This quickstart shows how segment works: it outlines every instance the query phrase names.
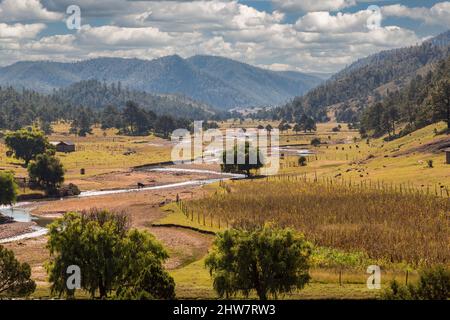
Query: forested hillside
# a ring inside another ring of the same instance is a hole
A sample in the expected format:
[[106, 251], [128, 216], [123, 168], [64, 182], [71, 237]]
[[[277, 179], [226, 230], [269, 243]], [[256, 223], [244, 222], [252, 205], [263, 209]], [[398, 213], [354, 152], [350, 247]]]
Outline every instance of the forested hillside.
[[[325, 83], [310, 91], [305, 96], [296, 98], [293, 102], [277, 111], [278, 116], [292, 117], [294, 113], [300, 113], [295, 109], [304, 109], [320, 120], [325, 120], [327, 107], [339, 104], [338, 111], [342, 111], [350, 106], [353, 111], [362, 109], [374, 102], [379, 101], [392, 90], [397, 90], [407, 85], [412, 78], [416, 77], [416, 73], [420, 70], [427, 67], [431, 68], [435, 64], [449, 56], [450, 30], [417, 46], [387, 51], [382, 52], [356, 62], [338, 73]], [[347, 114], [342, 120], [349, 121], [351, 117]]]
[[[401, 136], [432, 123], [440, 121], [446, 121], [450, 126], [450, 56], [437, 65], [433, 72], [428, 72], [425, 76], [419, 75], [412, 79], [409, 85], [398, 91], [390, 92], [384, 100], [371, 105], [364, 110], [361, 117], [361, 126], [360, 130], [364, 134], [370, 133], [375, 136], [379, 136], [386, 133], [391, 137]], [[402, 131], [396, 130], [397, 123], [406, 123], [406, 127]]]
[[194, 119], [205, 119], [212, 116], [214, 112], [209, 106], [186, 97], [174, 95], [154, 95], [141, 91], [131, 90], [128, 88], [124, 88], [120, 82], [110, 84], [102, 83], [96, 80], [80, 81], [66, 88], [55, 90], [51, 96], [62, 102], [66, 102], [76, 106], [88, 106], [94, 109], [102, 109], [110, 104], [120, 109], [124, 107], [127, 101], [134, 101], [142, 107], [152, 111], [158, 115], [170, 115], [178, 117]]
[[24, 89], [20, 91], [17, 91], [11, 87], [4, 88], [0, 87], [0, 129], [7, 129], [16, 130], [26, 125], [29, 125], [38, 120], [48, 123], [63, 118], [70, 118], [75, 110], [75, 109], [67, 103], [63, 103], [49, 96], [42, 95], [31, 90]]
[[128, 101], [132, 102], [145, 112], [155, 114], [155, 116], [189, 120], [203, 120], [223, 117], [222, 113], [210, 109], [205, 105], [181, 96], [167, 95], [153, 95], [143, 92], [135, 91], [124, 88], [119, 84], [106, 85], [94, 80], [76, 83], [67, 88], [56, 90], [51, 95], [46, 95], [27, 89], [17, 90], [11, 87], [0, 87], [0, 129], [16, 130], [28, 125], [37, 124], [44, 128], [51, 122], [59, 120], [73, 120], [83, 116], [89, 118], [89, 123], [102, 122], [105, 115], [109, 114], [103, 110], [112, 107], [118, 114], [124, 109]]
[[282, 104], [296, 96], [301, 95], [321, 82], [319, 78], [296, 72], [287, 73], [270, 71], [232, 60], [218, 57], [202, 56], [195, 56], [189, 59], [184, 59], [177, 55], [150, 60], [112, 58], [100, 58], [71, 63], [61, 63], [48, 61], [20, 62], [0, 69], [0, 85], [10, 85], [19, 89], [23, 87], [46, 93], [51, 93], [53, 89], [63, 88], [80, 81], [95, 79], [99, 81], [105, 81], [109, 84], [121, 82], [124, 87], [153, 94], [174, 94], [186, 96], [217, 108], [226, 109], [241, 107]]

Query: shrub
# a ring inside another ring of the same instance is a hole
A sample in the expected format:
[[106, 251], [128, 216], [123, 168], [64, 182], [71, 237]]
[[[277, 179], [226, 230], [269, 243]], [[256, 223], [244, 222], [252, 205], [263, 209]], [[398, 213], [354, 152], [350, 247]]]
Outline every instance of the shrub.
[[302, 156], [300, 156], [298, 160], [298, 164], [301, 166], [305, 166], [307, 165], [307, 161], [306, 157]]
[[417, 296], [419, 299], [440, 300], [445, 300], [450, 298], [450, 269], [446, 268], [442, 266], [438, 266], [431, 269], [427, 269], [421, 272], [419, 282], [417, 288]]
[[416, 285], [410, 284], [406, 286], [401, 285], [395, 280], [391, 282], [390, 287], [383, 295], [383, 298], [389, 300], [445, 300], [450, 299], [450, 269], [441, 266], [437, 266], [433, 268], [424, 270], [420, 274], [420, 279]]
[[340, 132], [341, 128], [337, 127], [333, 127], [335, 128], [332, 128], [332, 132]]
[[316, 147], [320, 145], [321, 144], [321, 140], [318, 138], [313, 138], [311, 141], [311, 145], [315, 146]]
[[365, 253], [356, 251], [352, 252], [346, 252], [332, 248], [315, 246], [312, 251], [311, 260], [311, 265], [315, 267], [335, 270], [339, 275], [339, 284], [342, 285], [342, 273], [345, 271], [353, 271], [360, 270], [367, 266], [371, 264], [370, 260]]
[[388, 300], [413, 300], [414, 298], [413, 299], [414, 286], [410, 285], [403, 285], [399, 284], [396, 280], [393, 280], [390, 284], [390, 285], [389, 289], [384, 292], [382, 296], [383, 299]]
[[60, 197], [65, 197], [76, 196], [80, 194], [81, 192], [77, 185], [70, 183], [70, 184], [62, 186], [58, 191]]

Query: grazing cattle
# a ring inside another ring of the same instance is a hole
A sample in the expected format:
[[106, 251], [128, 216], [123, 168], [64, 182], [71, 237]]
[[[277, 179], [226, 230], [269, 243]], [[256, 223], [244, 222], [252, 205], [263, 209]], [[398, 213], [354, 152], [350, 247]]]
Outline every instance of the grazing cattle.
[[144, 184], [139, 182], [140, 183], [137, 183], [138, 190], [139, 189], [143, 188], [146, 186]]

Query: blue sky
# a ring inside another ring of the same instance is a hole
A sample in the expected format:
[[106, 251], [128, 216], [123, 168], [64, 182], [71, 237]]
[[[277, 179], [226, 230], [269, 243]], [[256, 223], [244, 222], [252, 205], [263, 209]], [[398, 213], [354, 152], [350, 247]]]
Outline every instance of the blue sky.
[[[71, 61], [104, 56], [149, 59], [174, 54], [187, 57], [197, 54], [220, 55], [270, 69], [330, 73], [335, 72], [359, 58], [384, 50], [417, 44], [450, 28], [450, 1], [407, 0], [258, 0], [151, 1], [103, 0], [0, 0], [0, 64], [5, 65], [24, 60], [42, 60]], [[78, 5], [81, 11], [81, 29], [69, 30], [66, 25], [67, 15], [66, 10], [69, 5]], [[376, 11], [367, 10], [369, 6], [378, 6]]]

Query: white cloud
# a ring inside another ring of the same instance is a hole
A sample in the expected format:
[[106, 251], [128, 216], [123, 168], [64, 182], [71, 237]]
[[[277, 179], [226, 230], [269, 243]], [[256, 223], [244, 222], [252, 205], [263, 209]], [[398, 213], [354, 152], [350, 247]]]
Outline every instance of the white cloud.
[[68, 54], [78, 52], [79, 54], [79, 51], [74, 44], [75, 40], [75, 35], [53, 35], [55, 36], [44, 37], [37, 41], [31, 41], [24, 44], [23, 47], [24, 50], [32, 51], [38, 53], [43, 53], [50, 52], [54, 55], [61, 54]]
[[85, 24], [77, 35], [77, 40], [80, 45], [100, 46], [105, 45], [115, 47], [142, 47], [154, 45], [168, 44], [174, 38], [167, 33], [162, 32], [156, 28], [151, 27], [137, 28], [132, 28], [112, 26], [108, 26], [92, 27]]
[[274, 71], [291, 71], [292, 69], [292, 67], [290, 65], [281, 63], [272, 63], [274, 64], [266, 65], [257, 65], [261, 68], [262, 68]]
[[344, 8], [349, 7], [356, 5], [356, 0], [272, 0], [272, 1], [276, 7], [281, 9], [284, 11], [300, 11], [304, 12], [319, 11], [336, 11]]
[[401, 17], [405, 17], [410, 18], [416, 20], [422, 21], [429, 25], [438, 25], [443, 26], [450, 27], [450, 0], [445, 2], [441, 2], [434, 5], [430, 8], [420, 7], [415, 7], [411, 8], [403, 5], [398, 4], [386, 6], [382, 7], [382, 13], [387, 16]]
[[3, 0], [0, 4], [0, 21], [7, 22], [17, 22], [40, 21], [38, 22], [60, 20], [64, 17], [62, 13], [53, 12], [49, 11], [41, 4], [39, 0]]
[[18, 23], [9, 25], [4, 23], [0, 23], [0, 40], [11, 39], [31, 39], [35, 38], [38, 34], [40, 32], [46, 27], [45, 24], [22, 24]]
[[296, 22], [295, 26], [297, 30], [312, 32], [351, 32], [367, 30], [367, 21], [371, 14], [371, 11], [366, 10], [355, 13], [342, 13], [340, 12], [335, 15], [330, 15], [330, 13], [325, 11], [308, 13], [302, 17]]
[[118, 15], [124, 15], [131, 12], [137, 12], [149, 6], [150, 1], [139, 1], [117, 0], [41, 0], [44, 6], [50, 10], [57, 12], [65, 12], [68, 6], [73, 5], [77, 5], [81, 8], [82, 16], [87, 17], [110, 17]]
[[219, 1], [215, 0], [213, 1], [199, 1], [187, 2], [165, 1], [152, 2], [143, 10], [141, 8], [132, 13], [115, 17], [112, 21], [116, 24], [134, 27], [139, 26], [158, 26], [161, 30], [168, 31], [184, 31], [187, 27], [191, 30], [201, 30], [214, 31], [228, 29], [234, 29], [238, 30], [256, 28], [263, 26], [283, 22], [284, 14], [276, 11], [272, 13], [261, 11], [246, 5], [240, 4], [236, 1], [229, 1], [225, 0]]
[[[40, 29], [25, 26], [21, 36], [18, 28], [13, 32], [13, 25], [8, 26], [8, 31], [0, 30], [0, 32], [18, 35], [17, 42], [0, 38], [0, 63], [5, 64], [20, 60], [34, 60], [41, 59], [63, 61], [76, 60], [103, 56], [150, 59], [172, 54], [177, 54], [186, 57], [197, 54], [219, 55], [257, 65], [266, 66], [274, 70], [300, 70], [310, 72], [334, 72], [358, 58], [386, 49], [414, 44], [420, 41], [413, 31], [397, 27], [385, 27], [375, 30], [370, 30], [366, 27], [367, 11], [351, 13], [310, 12], [299, 18], [296, 23], [287, 22], [282, 11], [267, 12], [242, 4], [235, 0], [187, 1], [137, 1], [115, 0], [96, 1], [92, 0], [42, 0], [43, 8], [53, 11], [65, 12], [65, 8], [70, 4], [80, 5], [83, 22], [92, 25], [84, 25], [80, 31], [64, 31], [59, 34], [40, 37], [39, 32], [46, 26], [41, 24]], [[349, 5], [351, 1], [300, 1], [290, 1], [291, 4], [302, 3], [303, 7], [318, 4], [324, 6], [328, 4], [336, 6]], [[83, 18], [86, 17], [105, 17], [101, 20]]]

